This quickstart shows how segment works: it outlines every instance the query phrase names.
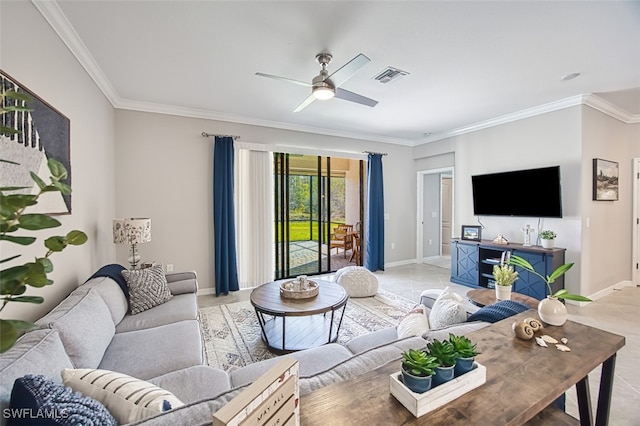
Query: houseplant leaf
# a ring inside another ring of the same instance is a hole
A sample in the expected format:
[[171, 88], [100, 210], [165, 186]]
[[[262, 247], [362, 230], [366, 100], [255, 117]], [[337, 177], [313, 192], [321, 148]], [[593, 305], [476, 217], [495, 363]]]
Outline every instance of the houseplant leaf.
[[62, 224], [56, 219], [52, 217], [48, 216], [44, 214], [22, 214], [18, 220], [21, 228], [29, 230], [35, 230], [48, 229], [58, 227]]

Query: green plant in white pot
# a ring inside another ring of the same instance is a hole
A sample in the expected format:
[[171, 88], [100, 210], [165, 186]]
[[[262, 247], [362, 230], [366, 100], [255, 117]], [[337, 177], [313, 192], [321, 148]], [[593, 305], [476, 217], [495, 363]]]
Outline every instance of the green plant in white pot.
[[580, 295], [571, 294], [565, 289], [561, 289], [553, 293], [551, 285], [558, 278], [568, 271], [575, 263], [567, 263], [562, 265], [557, 268], [548, 276], [544, 276], [536, 271], [528, 261], [521, 257], [513, 254], [509, 259], [509, 263], [515, 266], [520, 267], [540, 277], [545, 283], [547, 287], [548, 293], [547, 297], [538, 303], [538, 313], [541, 320], [548, 324], [552, 325], [561, 326], [566, 322], [567, 316], [567, 311], [565, 305], [558, 299], [563, 299], [582, 302], [591, 302], [591, 299]]
[[496, 299], [501, 300], [510, 300], [511, 298], [512, 287], [514, 282], [518, 279], [518, 272], [514, 268], [514, 267], [506, 263], [501, 263], [498, 265], [493, 265], [493, 275], [495, 283]]
[[544, 230], [540, 232], [539, 236], [541, 240], [541, 244], [543, 248], [545, 248], [549, 249], [553, 248], [555, 243], [555, 239], [557, 235], [554, 231], [550, 230]]

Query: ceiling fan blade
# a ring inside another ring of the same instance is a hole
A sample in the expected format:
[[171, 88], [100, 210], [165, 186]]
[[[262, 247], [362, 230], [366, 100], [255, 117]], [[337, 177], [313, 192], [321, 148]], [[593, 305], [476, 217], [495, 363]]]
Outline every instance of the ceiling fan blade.
[[371, 61], [368, 57], [361, 53], [334, 72], [328, 77], [334, 85], [337, 89], [340, 86], [350, 78], [364, 66]]
[[378, 101], [374, 100], [358, 94], [339, 88], [335, 88], [335, 97], [341, 99], [361, 104], [366, 106], [373, 107], [377, 105]]
[[294, 111], [294, 112], [298, 112], [304, 109], [316, 99], [313, 95], [314, 94], [310, 94]]
[[306, 87], [311, 87], [313, 86], [309, 83], [304, 82], [288, 78], [273, 75], [257, 72], [254, 75], [270, 78], [287, 82], [295, 84]]

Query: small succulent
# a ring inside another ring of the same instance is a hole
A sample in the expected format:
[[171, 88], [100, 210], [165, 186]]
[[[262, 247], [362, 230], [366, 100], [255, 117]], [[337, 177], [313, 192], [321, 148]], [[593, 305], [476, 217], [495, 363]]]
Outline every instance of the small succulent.
[[458, 336], [451, 333], [449, 335], [449, 341], [453, 346], [455, 353], [456, 358], [471, 358], [475, 357], [478, 353], [475, 344], [469, 339], [465, 336]]
[[456, 361], [456, 353], [453, 346], [451, 342], [447, 340], [439, 341], [438, 339], [434, 339], [433, 341], [427, 344], [428, 351], [430, 355], [434, 357], [438, 360], [439, 366], [447, 367], [451, 367], [455, 365]]
[[539, 237], [542, 239], [549, 240], [554, 239], [558, 236], [557, 235], [554, 231], [550, 230], [544, 230], [539, 233]]
[[426, 377], [433, 375], [435, 372], [434, 370], [439, 364], [438, 360], [423, 350], [410, 349], [407, 351], [402, 353], [403, 361], [403, 365], [406, 371], [415, 376]]

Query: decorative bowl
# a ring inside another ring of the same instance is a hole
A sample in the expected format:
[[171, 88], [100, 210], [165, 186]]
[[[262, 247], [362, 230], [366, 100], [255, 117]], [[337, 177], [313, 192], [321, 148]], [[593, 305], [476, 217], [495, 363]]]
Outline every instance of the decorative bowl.
[[312, 298], [318, 295], [319, 291], [319, 287], [317, 283], [313, 281], [307, 281], [307, 288], [301, 288], [301, 285], [299, 283], [292, 281], [288, 281], [280, 284], [280, 295], [285, 298], [294, 299], [303, 299]]

